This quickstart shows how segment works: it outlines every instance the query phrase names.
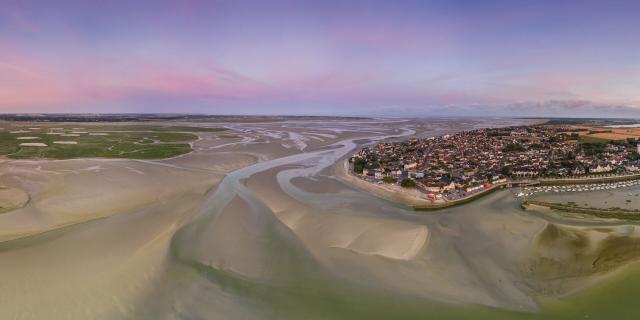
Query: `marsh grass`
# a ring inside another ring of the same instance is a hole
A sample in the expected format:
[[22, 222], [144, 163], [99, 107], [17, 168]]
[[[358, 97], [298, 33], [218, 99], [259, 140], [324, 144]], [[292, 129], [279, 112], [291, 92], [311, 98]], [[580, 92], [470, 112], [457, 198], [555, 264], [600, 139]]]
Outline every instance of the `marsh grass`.
[[[79, 124], [69, 125], [50, 124], [37, 126], [37, 130], [27, 129], [35, 125], [14, 125], [5, 126], [0, 132], [0, 154], [14, 159], [63, 159], [88, 158], [160, 159], [173, 157], [193, 151], [189, 142], [197, 140], [198, 136], [188, 132], [219, 132], [227, 129], [222, 128], [207, 128], [180, 126], [126, 125], [83, 125]], [[45, 143], [48, 147], [37, 147], [19, 146], [24, 140], [16, 139], [21, 136], [38, 137], [28, 141]], [[86, 132], [72, 136], [63, 136], [59, 134], [47, 134], [53, 132], [59, 133]], [[78, 144], [54, 144], [54, 141], [76, 141]], [[30, 131], [21, 133], [10, 133], [21, 130]], [[96, 133], [104, 135], [90, 135]]]

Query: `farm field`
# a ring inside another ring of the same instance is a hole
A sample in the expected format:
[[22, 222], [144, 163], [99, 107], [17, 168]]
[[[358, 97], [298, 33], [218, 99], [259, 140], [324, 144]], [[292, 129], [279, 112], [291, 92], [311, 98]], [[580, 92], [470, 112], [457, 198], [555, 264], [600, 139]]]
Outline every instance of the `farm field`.
[[640, 138], [640, 128], [622, 128], [600, 127], [580, 127], [585, 130], [577, 133], [583, 138], [587, 137], [592, 138], [606, 140], [625, 140], [629, 138], [635, 139]]

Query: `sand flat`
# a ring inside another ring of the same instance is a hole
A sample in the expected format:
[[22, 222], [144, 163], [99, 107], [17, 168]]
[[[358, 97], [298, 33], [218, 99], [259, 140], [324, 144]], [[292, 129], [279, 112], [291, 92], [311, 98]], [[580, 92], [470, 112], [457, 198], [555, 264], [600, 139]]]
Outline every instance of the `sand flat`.
[[[0, 288], [0, 317], [35, 319], [126, 319], [187, 318], [244, 319], [289, 318], [290, 312], [280, 301], [313, 318], [350, 318], [343, 308], [318, 308], [318, 301], [343, 301], [364, 318], [447, 318], [446, 309], [459, 318], [484, 317], [502, 319], [524, 311], [533, 316], [555, 318], [538, 301], [575, 291], [604, 278], [587, 273], [600, 251], [608, 254], [595, 264], [604, 275], [629, 260], [610, 259], [619, 256], [608, 241], [622, 241], [622, 248], [632, 253], [640, 234], [634, 227], [548, 227], [549, 221], [521, 211], [511, 192], [499, 191], [466, 205], [431, 214], [419, 214], [356, 188], [335, 176], [343, 167], [342, 159], [359, 147], [351, 139], [364, 141], [363, 137], [406, 132], [384, 119], [325, 124], [295, 122], [233, 125], [239, 136], [252, 142], [231, 148], [211, 149], [220, 143], [206, 138], [194, 142], [194, 152], [181, 157], [158, 161], [105, 160], [89, 159], [53, 161], [40, 160], [0, 162], [0, 184], [23, 190], [32, 198], [28, 205], [0, 214], [0, 272], [5, 280]], [[308, 136], [332, 130], [338, 140], [331, 143], [309, 138], [306, 152], [280, 146], [293, 133], [304, 131]], [[547, 260], [572, 261], [574, 254], [585, 254], [578, 268], [565, 268]], [[550, 282], [544, 279], [559, 270], [563, 277]], [[479, 122], [464, 119], [462, 128], [478, 126]], [[586, 236], [589, 247], [577, 246]], [[404, 129], [412, 124], [403, 121], [399, 123]], [[428, 122], [437, 129], [440, 121]], [[308, 288], [318, 289], [309, 297]], [[444, 132], [453, 126], [442, 124]]]
[[19, 146], [24, 147], [48, 147], [48, 145], [44, 143], [20, 143]]
[[358, 253], [378, 255], [392, 259], [409, 260], [415, 258], [421, 249], [426, 246], [429, 233], [428, 228], [424, 226], [403, 225], [393, 224], [387, 225], [379, 224], [370, 228], [355, 238], [345, 246], [341, 247]]
[[5, 212], [24, 207], [29, 200], [29, 196], [24, 190], [17, 188], [13, 188], [4, 186], [0, 186], [0, 213]]

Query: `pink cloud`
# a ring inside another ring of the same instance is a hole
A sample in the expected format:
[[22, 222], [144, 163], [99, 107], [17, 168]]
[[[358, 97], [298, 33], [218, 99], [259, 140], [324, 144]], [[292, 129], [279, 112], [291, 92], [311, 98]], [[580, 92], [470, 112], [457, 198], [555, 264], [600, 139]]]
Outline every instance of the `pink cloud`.
[[36, 105], [43, 105], [68, 102], [72, 97], [70, 90], [61, 79], [56, 70], [24, 53], [19, 51], [14, 47], [5, 42], [0, 42], [0, 108], [10, 108], [14, 109]]
[[58, 106], [68, 104], [85, 104], [89, 107], [93, 104], [114, 103], [142, 97], [166, 97], [188, 99], [193, 98], [204, 99], [252, 99], [270, 94], [268, 86], [223, 68], [202, 66], [180, 66], [170, 61], [160, 61], [150, 62], [132, 58], [111, 59], [103, 57], [85, 57], [79, 60], [55, 61], [25, 53], [5, 43], [0, 45], [0, 109], [7, 111], [19, 111], [24, 108], [38, 107], [46, 112], [48, 106]]

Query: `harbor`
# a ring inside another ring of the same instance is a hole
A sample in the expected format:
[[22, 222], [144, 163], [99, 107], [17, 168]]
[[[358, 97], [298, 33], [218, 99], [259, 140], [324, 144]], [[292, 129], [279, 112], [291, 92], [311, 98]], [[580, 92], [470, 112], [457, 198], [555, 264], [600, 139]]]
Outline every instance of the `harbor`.
[[640, 185], [640, 180], [632, 180], [628, 181], [622, 181], [607, 183], [579, 184], [557, 185], [545, 185], [521, 187], [519, 192], [515, 193], [517, 197], [529, 197], [539, 193], [549, 193], [572, 192], [583, 192], [594, 191], [611, 190], [630, 187]]

